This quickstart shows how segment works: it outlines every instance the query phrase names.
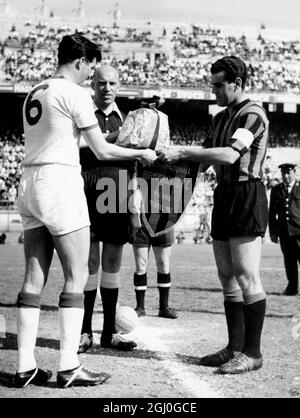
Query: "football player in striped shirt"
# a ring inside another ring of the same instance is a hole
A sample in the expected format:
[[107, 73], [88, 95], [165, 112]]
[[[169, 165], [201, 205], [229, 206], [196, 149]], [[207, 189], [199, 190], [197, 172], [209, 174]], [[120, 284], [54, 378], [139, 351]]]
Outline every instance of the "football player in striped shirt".
[[218, 372], [222, 374], [237, 374], [259, 369], [263, 363], [260, 345], [266, 306], [266, 297], [259, 274], [262, 239], [266, 231], [268, 216], [268, 206], [266, 193], [262, 180], [264, 163], [267, 149], [268, 129], [268, 120], [263, 108], [249, 99], [245, 93], [247, 70], [245, 63], [239, 58], [234, 56], [226, 56], [211, 65], [211, 79], [212, 91], [216, 98], [217, 104], [225, 108], [213, 118], [211, 136], [205, 143], [203, 148], [191, 146], [172, 147], [161, 154], [161, 159], [171, 162], [181, 159], [188, 159], [215, 166], [218, 184], [214, 192], [214, 204], [212, 216], [212, 233], [214, 254], [218, 271], [218, 275], [223, 289], [226, 320], [229, 340], [227, 346], [216, 353], [201, 358], [200, 364], [204, 366], [218, 367]]

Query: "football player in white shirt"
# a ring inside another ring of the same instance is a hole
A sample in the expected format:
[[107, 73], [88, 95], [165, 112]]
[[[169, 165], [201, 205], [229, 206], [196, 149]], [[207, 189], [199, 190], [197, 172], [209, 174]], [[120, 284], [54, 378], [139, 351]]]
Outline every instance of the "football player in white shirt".
[[57, 385], [62, 387], [96, 385], [105, 382], [110, 375], [92, 372], [80, 366], [77, 354], [83, 315], [83, 292], [88, 276], [88, 260], [90, 240], [89, 218], [79, 160], [79, 143], [81, 134], [99, 159], [122, 160], [140, 159], [148, 164], [156, 160], [156, 152], [149, 150], [135, 150], [116, 146], [105, 141], [95, 116], [91, 96], [80, 85], [88, 78], [101, 58], [101, 52], [98, 46], [80, 34], [64, 36], [58, 47], [58, 67], [54, 77], [40, 83], [30, 91], [24, 103], [23, 112], [25, 143], [24, 173], [20, 183], [18, 201], [19, 209], [24, 227], [25, 279], [17, 300], [18, 354], [18, 367], [14, 382], [15, 387], [24, 387], [30, 384], [42, 384], [47, 382], [52, 375], [51, 371], [39, 369], [36, 363], [34, 352], [37, 334], [42, 290], [47, 280], [54, 249], [57, 251], [63, 270], [65, 282], [59, 301], [60, 345], [60, 358]]

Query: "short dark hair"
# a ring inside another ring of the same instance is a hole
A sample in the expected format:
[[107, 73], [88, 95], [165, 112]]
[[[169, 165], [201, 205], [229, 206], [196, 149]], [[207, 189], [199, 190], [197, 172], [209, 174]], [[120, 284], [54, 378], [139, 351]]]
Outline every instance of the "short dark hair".
[[229, 82], [234, 82], [237, 77], [240, 77], [242, 81], [242, 88], [244, 89], [247, 79], [247, 67], [243, 60], [235, 56], [225, 56], [212, 64], [211, 69], [211, 74], [215, 74], [224, 71], [225, 75], [225, 80]]
[[79, 58], [85, 58], [88, 62], [92, 62], [96, 58], [97, 62], [100, 62], [102, 57], [101, 51], [99, 46], [82, 35], [77, 33], [72, 35], [67, 35], [63, 37], [58, 47], [58, 66], [63, 65], [74, 61]]

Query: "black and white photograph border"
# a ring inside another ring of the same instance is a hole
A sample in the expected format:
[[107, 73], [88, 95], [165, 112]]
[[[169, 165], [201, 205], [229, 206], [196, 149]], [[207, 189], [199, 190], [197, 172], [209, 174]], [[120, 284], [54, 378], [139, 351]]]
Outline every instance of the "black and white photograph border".
[[[137, 327], [123, 337], [136, 341], [137, 346], [133, 351], [123, 352], [101, 347], [100, 341], [103, 324], [103, 309], [99, 292], [96, 298], [93, 320], [94, 346], [78, 357], [85, 367], [111, 376], [104, 384], [93, 387], [58, 388], [56, 382], [59, 353], [58, 301], [64, 280], [59, 259], [55, 251], [48, 281], [43, 292], [38, 335], [35, 352], [39, 367], [53, 370], [53, 376], [47, 384], [17, 389], [12, 386], [17, 363], [16, 300], [24, 279], [25, 267], [23, 229], [16, 202], [16, 197], [24, 154], [22, 107], [28, 91], [42, 79], [50, 76], [54, 66], [51, 60], [57, 45], [53, 39], [41, 48], [40, 62], [32, 59], [38, 49], [28, 41], [40, 42], [51, 26], [58, 34], [77, 29], [91, 38], [103, 26], [102, 59], [105, 64], [119, 64], [121, 78], [117, 101], [121, 109], [127, 112], [137, 108], [142, 99], [160, 95], [167, 100], [160, 110], [169, 116], [171, 145], [201, 145], [209, 130], [210, 118], [220, 111], [210, 85], [210, 65], [223, 55], [236, 55], [245, 58], [242, 41], [246, 42], [253, 81], [246, 89], [248, 96], [265, 108], [270, 121], [270, 132], [264, 175], [268, 198], [273, 187], [282, 181], [279, 165], [288, 162], [295, 163], [297, 177], [300, 164], [300, 66], [300, 4], [297, 0], [249, 1], [228, 0], [160, 1], [131, 0], [105, 1], [7, 0], [0, 4], [1, 39], [0, 98], [1, 119], [0, 124], [0, 234], [4, 234], [0, 247], [0, 398], [100, 398], [102, 412], [141, 414], [147, 412], [166, 413], [177, 412], [187, 402], [183, 413], [199, 412], [198, 400], [232, 398], [300, 398], [300, 314], [299, 295], [283, 295], [287, 284], [286, 271], [280, 245], [271, 241], [268, 228], [263, 240], [260, 274], [267, 297], [267, 308], [262, 338], [263, 368], [239, 375], [219, 375], [215, 368], [201, 367], [200, 358], [225, 346], [227, 337], [222, 291], [214, 258], [210, 234], [210, 219], [212, 207], [212, 194], [215, 184], [214, 170], [200, 174], [188, 211], [182, 215], [174, 226], [175, 236], [183, 231], [185, 239], [173, 245], [170, 261], [171, 274], [170, 303], [179, 316], [174, 320], [158, 316], [157, 268], [154, 253], [150, 251], [148, 269], [148, 286], [145, 298], [147, 315], [139, 317]], [[124, 244], [118, 305], [136, 307], [134, 282], [135, 263], [131, 244]], [[127, 55], [137, 68], [139, 73], [129, 71], [130, 62], [123, 60]], [[135, 398], [146, 402], [135, 409], [125, 405], [134, 404]], [[203, 66], [194, 65], [198, 58]], [[173, 410], [175, 400], [181, 403]], [[183, 66], [190, 58], [192, 65]], [[27, 36], [28, 44], [20, 42]], [[93, 94], [87, 83], [86, 88]]]

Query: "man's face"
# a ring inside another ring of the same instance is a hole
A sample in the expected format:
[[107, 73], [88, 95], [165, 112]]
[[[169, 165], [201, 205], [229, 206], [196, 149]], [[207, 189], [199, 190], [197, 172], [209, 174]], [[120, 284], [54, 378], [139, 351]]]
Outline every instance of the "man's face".
[[224, 107], [224, 106], [228, 106], [235, 101], [236, 97], [236, 87], [235, 83], [226, 81], [225, 79], [225, 75], [224, 70], [220, 72], [215, 74], [212, 74], [211, 79], [212, 92], [216, 97], [216, 101], [218, 105]]
[[106, 107], [115, 101], [116, 95], [118, 91], [119, 85], [119, 80], [118, 73], [110, 68], [104, 68], [97, 71], [95, 75], [92, 83], [92, 87], [95, 93], [95, 99], [94, 99], [98, 106], [102, 107]]
[[287, 168], [285, 168], [281, 169], [281, 172], [283, 183], [287, 185], [292, 183], [295, 179], [296, 176], [295, 169], [291, 167]]

